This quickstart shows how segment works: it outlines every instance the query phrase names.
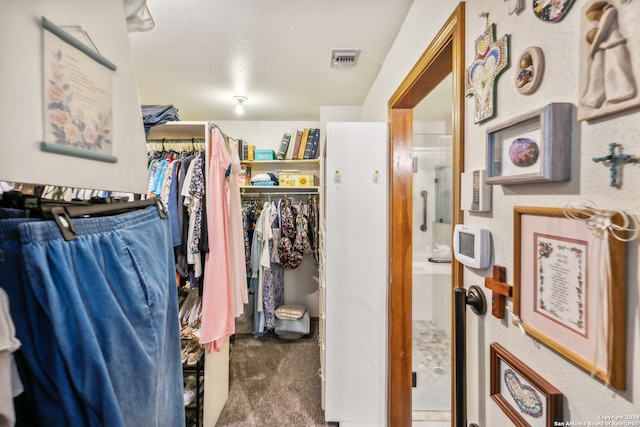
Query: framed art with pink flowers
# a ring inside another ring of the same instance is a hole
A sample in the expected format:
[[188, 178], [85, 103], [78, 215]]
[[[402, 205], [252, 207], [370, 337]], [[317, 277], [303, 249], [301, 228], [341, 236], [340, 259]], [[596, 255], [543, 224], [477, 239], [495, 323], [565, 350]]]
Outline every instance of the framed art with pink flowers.
[[43, 40], [43, 99], [44, 139], [40, 146], [42, 151], [100, 161], [114, 163], [118, 160], [112, 153], [112, 122], [113, 102], [112, 74], [117, 67], [101, 55], [94, 46], [87, 43], [88, 37], [83, 41], [42, 16]]
[[567, 103], [552, 103], [542, 108], [517, 117], [487, 130], [487, 149], [486, 158], [487, 184], [511, 184], [538, 183], [556, 181], [566, 181], [570, 179], [570, 151], [572, 143], [573, 125], [575, 121], [573, 104]]
[[490, 393], [491, 397], [517, 427], [542, 427], [553, 426], [562, 421], [563, 395], [559, 390], [508, 351], [498, 343], [490, 343]]
[[525, 332], [599, 379], [619, 390], [625, 389], [626, 323], [626, 244], [599, 227], [597, 223], [623, 226], [620, 214], [612, 214], [602, 220], [586, 218], [580, 213], [570, 209], [543, 207], [515, 206], [514, 211], [514, 241], [513, 310]]

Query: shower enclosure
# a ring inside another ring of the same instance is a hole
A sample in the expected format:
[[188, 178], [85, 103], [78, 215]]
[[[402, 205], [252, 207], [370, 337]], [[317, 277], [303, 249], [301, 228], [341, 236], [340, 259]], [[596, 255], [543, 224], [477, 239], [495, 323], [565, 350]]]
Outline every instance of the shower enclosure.
[[412, 394], [413, 420], [426, 422], [431, 426], [449, 425], [451, 417], [451, 273], [452, 145], [452, 136], [444, 133], [433, 133], [414, 123], [413, 148], [413, 191], [412, 292], [413, 308], [412, 326], [413, 332], [412, 359], [412, 369], [414, 373], [414, 386]]

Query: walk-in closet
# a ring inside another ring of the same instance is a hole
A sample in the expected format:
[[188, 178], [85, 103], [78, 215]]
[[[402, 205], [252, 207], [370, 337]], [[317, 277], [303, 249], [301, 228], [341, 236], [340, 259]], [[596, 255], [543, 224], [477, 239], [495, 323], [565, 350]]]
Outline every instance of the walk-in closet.
[[[149, 125], [146, 134], [148, 169], [147, 197], [159, 199], [174, 220], [171, 224], [178, 288], [180, 332], [185, 393], [185, 418], [187, 425], [228, 425], [248, 423], [272, 417], [283, 425], [324, 425], [324, 417], [321, 403], [320, 344], [323, 340], [319, 325], [318, 284], [322, 184], [320, 159], [290, 160], [281, 159], [241, 160], [241, 146], [252, 140], [263, 146], [281, 140], [266, 134], [252, 135], [245, 126], [176, 120], [172, 119], [162, 123]], [[275, 409], [270, 403], [260, 408], [261, 393], [266, 386], [284, 402], [304, 396], [298, 411], [288, 412], [285, 420], [278, 421]], [[219, 206], [230, 212], [228, 227], [213, 231], [215, 211]], [[277, 181], [294, 173], [309, 178], [308, 186], [286, 185]], [[219, 273], [225, 265], [232, 265], [224, 280], [234, 292], [212, 293], [220, 284]], [[273, 124], [273, 133], [305, 124], [288, 122]], [[224, 311], [226, 319], [214, 321], [206, 332], [207, 315], [220, 316]], [[222, 338], [208, 343], [203, 340], [203, 333]], [[216, 188], [215, 175], [224, 177], [224, 186]], [[207, 270], [206, 266], [215, 256], [218, 260], [214, 269]], [[307, 379], [299, 384], [298, 375], [307, 372]], [[249, 408], [241, 404], [246, 398], [253, 402]], [[220, 247], [224, 234], [229, 242]], [[240, 221], [233, 227], [233, 216]], [[225, 159], [217, 170], [216, 162]]]

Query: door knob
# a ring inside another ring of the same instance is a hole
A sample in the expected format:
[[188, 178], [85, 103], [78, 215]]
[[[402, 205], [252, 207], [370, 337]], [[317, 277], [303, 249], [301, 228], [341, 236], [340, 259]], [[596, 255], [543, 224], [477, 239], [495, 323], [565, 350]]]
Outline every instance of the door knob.
[[465, 304], [470, 306], [473, 312], [477, 315], [482, 315], [486, 313], [487, 306], [485, 297], [484, 293], [480, 287], [476, 285], [471, 285], [468, 290], [460, 286], [456, 287], [453, 291], [460, 293], [465, 293]]

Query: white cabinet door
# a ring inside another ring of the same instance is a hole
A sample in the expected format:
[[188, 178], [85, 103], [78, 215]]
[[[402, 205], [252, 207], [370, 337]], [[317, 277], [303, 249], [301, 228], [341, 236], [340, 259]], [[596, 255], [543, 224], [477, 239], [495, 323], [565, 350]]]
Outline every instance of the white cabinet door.
[[336, 123], [327, 123], [326, 170], [326, 230], [325, 259], [326, 349], [325, 374], [326, 384], [325, 413], [327, 421], [364, 423], [368, 425], [382, 425], [386, 424], [387, 358], [387, 281], [388, 153], [388, 132], [386, 123]]

